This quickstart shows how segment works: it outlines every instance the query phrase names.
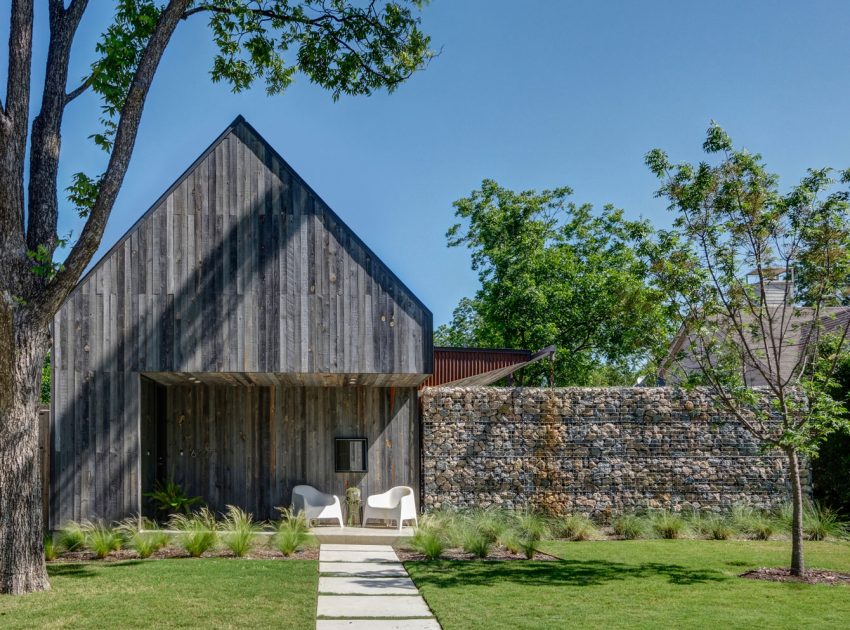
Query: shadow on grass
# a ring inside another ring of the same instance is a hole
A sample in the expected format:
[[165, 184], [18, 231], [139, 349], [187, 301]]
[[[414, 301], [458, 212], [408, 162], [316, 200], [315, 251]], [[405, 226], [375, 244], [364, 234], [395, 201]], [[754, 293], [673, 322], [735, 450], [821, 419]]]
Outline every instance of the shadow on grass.
[[50, 577], [92, 578], [98, 575], [98, 571], [93, 569], [104, 569], [133, 566], [143, 564], [138, 560], [127, 560], [129, 561], [111, 562], [83, 563], [62, 563], [48, 564], [48, 573]]
[[652, 563], [630, 564], [602, 561], [581, 561], [563, 560], [539, 562], [493, 562], [447, 561], [429, 563], [421, 562], [409, 563], [414, 566], [419, 565], [428, 570], [424, 573], [415, 572], [416, 584], [421, 587], [430, 585], [440, 588], [463, 587], [473, 585], [491, 585], [501, 582], [516, 582], [524, 585], [555, 586], [592, 586], [631, 579], [662, 578], [672, 584], [687, 585], [724, 581], [730, 578], [719, 572], [712, 570], [693, 570], [676, 564]]

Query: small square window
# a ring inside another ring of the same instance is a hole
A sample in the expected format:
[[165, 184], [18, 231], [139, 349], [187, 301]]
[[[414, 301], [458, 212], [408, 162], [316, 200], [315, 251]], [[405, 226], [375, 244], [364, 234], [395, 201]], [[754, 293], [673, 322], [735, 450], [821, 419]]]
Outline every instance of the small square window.
[[335, 459], [335, 472], [367, 472], [367, 442], [366, 438], [336, 438], [334, 455]]

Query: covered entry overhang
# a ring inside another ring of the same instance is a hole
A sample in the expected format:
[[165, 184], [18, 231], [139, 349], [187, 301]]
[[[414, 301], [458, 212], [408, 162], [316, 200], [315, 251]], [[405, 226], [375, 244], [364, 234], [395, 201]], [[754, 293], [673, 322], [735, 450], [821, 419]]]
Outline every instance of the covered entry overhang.
[[331, 387], [354, 386], [392, 387], [417, 387], [428, 378], [429, 374], [405, 373], [400, 374], [384, 373], [302, 373], [292, 372], [288, 373], [244, 372], [142, 372], [143, 376], [163, 385], [189, 385], [202, 383], [212, 385], [255, 386], [304, 386]]
[[[153, 506], [145, 498], [158, 481], [173, 480], [190, 496], [199, 496], [213, 510], [224, 511], [227, 505], [236, 505], [254, 514], [257, 519], [279, 518], [277, 507], [290, 505], [292, 487], [305, 483], [342, 498], [348, 487], [359, 487], [363, 498], [398, 485], [409, 485], [419, 494], [419, 457], [418, 386], [428, 375], [279, 373], [146, 372], [141, 374], [141, 488], [143, 513], [155, 517]], [[337, 439], [365, 440], [365, 456], [349, 469], [339, 469]]]

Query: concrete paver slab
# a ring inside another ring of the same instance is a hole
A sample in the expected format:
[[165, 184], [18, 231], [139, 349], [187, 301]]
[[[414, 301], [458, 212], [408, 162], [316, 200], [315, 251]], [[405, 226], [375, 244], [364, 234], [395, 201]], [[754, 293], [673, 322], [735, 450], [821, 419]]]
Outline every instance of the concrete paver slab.
[[319, 580], [318, 592], [323, 594], [370, 595], [418, 595], [418, 589], [409, 577], [359, 577], [355, 576], [337, 577], [331, 577], [321, 576]]
[[390, 577], [407, 576], [407, 572], [401, 563], [351, 562], [320, 562], [319, 567], [320, 574], [330, 574], [349, 575], [369, 577]]
[[337, 551], [394, 551], [393, 547], [389, 545], [351, 544], [321, 544], [320, 550]]
[[400, 561], [393, 550], [388, 551], [336, 550], [326, 550], [323, 545], [320, 551], [320, 561], [325, 562], [396, 562]]
[[318, 595], [317, 617], [354, 618], [359, 619], [373, 617], [432, 617], [432, 613], [421, 596], [347, 595]]
[[316, 630], [441, 630], [440, 626], [436, 620], [432, 619], [414, 619], [392, 620], [375, 619], [353, 620], [346, 619], [318, 620], [316, 626]]

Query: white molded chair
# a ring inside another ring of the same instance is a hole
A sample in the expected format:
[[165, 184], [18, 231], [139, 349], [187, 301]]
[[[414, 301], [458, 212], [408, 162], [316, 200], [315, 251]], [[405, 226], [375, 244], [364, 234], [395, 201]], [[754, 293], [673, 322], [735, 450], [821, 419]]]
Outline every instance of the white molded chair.
[[414, 525], [418, 526], [417, 513], [413, 489], [406, 486], [397, 486], [381, 494], [368, 496], [364, 507], [363, 520], [363, 526], [367, 525], [369, 520], [385, 520], [389, 526], [389, 521], [397, 521], [398, 529], [401, 530], [403, 521], [414, 520]]
[[323, 493], [308, 485], [296, 485], [292, 491], [292, 508], [294, 512], [304, 512], [308, 525], [314, 520], [327, 519], [334, 519], [338, 521], [340, 529], [344, 527], [340, 500], [337, 496]]

